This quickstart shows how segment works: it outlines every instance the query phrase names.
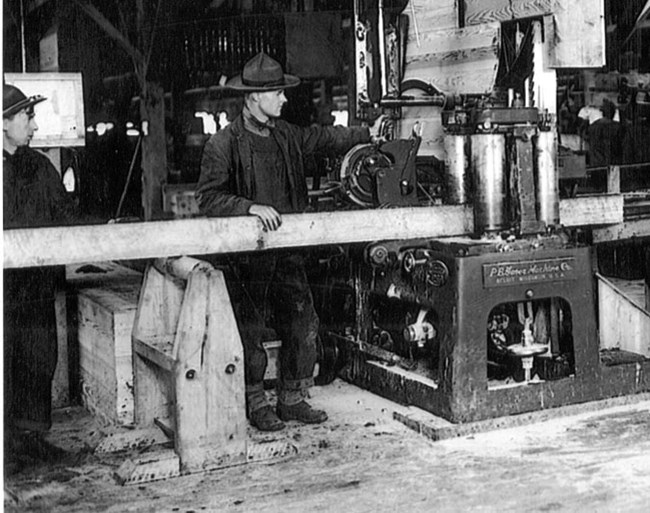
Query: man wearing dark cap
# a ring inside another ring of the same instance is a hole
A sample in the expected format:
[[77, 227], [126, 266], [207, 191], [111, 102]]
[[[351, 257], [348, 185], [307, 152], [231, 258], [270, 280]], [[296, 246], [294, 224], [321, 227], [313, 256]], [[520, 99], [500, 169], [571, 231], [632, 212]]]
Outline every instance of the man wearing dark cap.
[[592, 123], [587, 130], [587, 135], [589, 146], [589, 166], [594, 167], [601, 167], [622, 163], [623, 155], [624, 130], [622, 125], [614, 119], [616, 111], [616, 106], [609, 99], [604, 99], [600, 108], [602, 113], [602, 117]]
[[[57, 359], [57, 346], [54, 298], [56, 290], [64, 278], [64, 269], [60, 267], [40, 267], [4, 270], [4, 397], [5, 449], [9, 458], [17, 452], [32, 451], [32, 456], [47, 457], [49, 449], [42, 436], [51, 427], [51, 386]], [[30, 148], [29, 143], [38, 127], [34, 118], [34, 106], [46, 99], [40, 96], [27, 97], [15, 86], [3, 84], [3, 229], [10, 229], [67, 224], [73, 220], [73, 203], [68, 197], [59, 175], [47, 157]]]
[[[287, 101], [284, 91], [299, 84], [299, 78], [284, 73], [279, 63], [263, 52], [246, 63], [241, 74], [225, 84], [230, 88], [244, 93], [244, 111], [228, 126], [211, 137], [206, 143], [203, 153], [197, 196], [201, 213], [210, 216], [234, 216], [253, 215], [259, 218], [265, 230], [276, 230], [282, 225], [282, 214], [303, 212], [307, 206], [308, 194], [303, 161], [303, 156], [319, 151], [345, 152], [356, 144], [369, 142], [371, 135], [367, 127], [296, 126], [279, 119], [284, 105]], [[326, 412], [314, 409], [307, 401], [309, 388], [313, 385], [313, 374], [316, 361], [319, 320], [315, 311], [302, 256], [294, 250], [254, 254], [240, 257], [234, 267], [239, 287], [229, 281], [229, 288], [244, 348], [247, 408], [250, 423], [262, 431], [282, 430], [285, 421], [295, 420], [304, 423], [321, 423], [327, 419]], [[268, 358], [262, 344], [268, 307], [272, 326], [282, 342], [279, 359], [278, 400], [276, 410], [272, 408], [262, 386]]]

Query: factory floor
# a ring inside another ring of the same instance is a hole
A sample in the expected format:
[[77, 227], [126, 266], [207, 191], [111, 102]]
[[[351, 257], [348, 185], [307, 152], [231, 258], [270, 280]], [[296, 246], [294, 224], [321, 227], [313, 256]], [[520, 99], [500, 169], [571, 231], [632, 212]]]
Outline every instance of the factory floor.
[[647, 393], [608, 407], [571, 415], [557, 415], [553, 420], [433, 442], [393, 419], [393, 412], [407, 413], [411, 410], [336, 379], [331, 385], [313, 389], [312, 403], [327, 410], [331, 418], [322, 426], [301, 426], [291, 422], [286, 430], [272, 435], [249, 434], [254, 441], [281, 439], [291, 442], [299, 450], [296, 456], [270, 464], [258, 463], [138, 485], [119, 486], [112, 475], [124, 458], [123, 454], [93, 454], [91, 450], [102, 436], [104, 430], [82, 408], [69, 408], [57, 411], [49, 441], [71, 453], [61, 461], [48, 463], [26, 462], [5, 471], [5, 511], [82, 512], [99, 511], [122, 512], [283, 512], [494, 512], [647, 512], [650, 499], [650, 399]]

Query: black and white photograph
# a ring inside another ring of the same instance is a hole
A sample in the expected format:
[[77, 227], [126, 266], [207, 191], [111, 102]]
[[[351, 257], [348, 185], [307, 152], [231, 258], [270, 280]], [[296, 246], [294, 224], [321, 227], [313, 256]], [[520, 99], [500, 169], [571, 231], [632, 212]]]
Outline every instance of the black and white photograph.
[[3, 0], [2, 371], [2, 510], [9, 513], [390, 512], [409, 513], [646, 512], [650, 501], [650, 0]]

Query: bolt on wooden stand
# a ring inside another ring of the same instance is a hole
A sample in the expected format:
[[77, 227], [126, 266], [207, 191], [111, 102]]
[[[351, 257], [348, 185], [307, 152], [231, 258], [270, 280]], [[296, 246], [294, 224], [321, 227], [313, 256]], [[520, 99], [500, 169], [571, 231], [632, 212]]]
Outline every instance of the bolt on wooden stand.
[[289, 457], [297, 452], [295, 446], [283, 441], [255, 445], [247, 437], [243, 349], [222, 272], [206, 262], [187, 257], [155, 260], [147, 269], [140, 295], [132, 334], [136, 431], [132, 432], [128, 446], [132, 448], [173, 441], [173, 449], [147, 450], [145, 456], [125, 461], [115, 473], [120, 484], [135, 484], [247, 463]]

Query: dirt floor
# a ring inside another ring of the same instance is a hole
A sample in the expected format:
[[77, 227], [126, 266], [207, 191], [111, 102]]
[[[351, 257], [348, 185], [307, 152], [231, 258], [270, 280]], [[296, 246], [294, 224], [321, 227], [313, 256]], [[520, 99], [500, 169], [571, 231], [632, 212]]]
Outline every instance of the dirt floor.
[[646, 512], [650, 498], [650, 401], [647, 394], [626, 404], [522, 426], [433, 442], [393, 419], [393, 412], [409, 413], [413, 411], [338, 380], [329, 386], [313, 389], [312, 403], [327, 410], [331, 418], [321, 426], [301, 426], [290, 422], [288, 429], [272, 436], [250, 433], [253, 440], [287, 439], [299, 450], [295, 457], [270, 464], [252, 464], [139, 485], [119, 486], [112, 475], [125, 458], [124, 454], [93, 454], [92, 449], [103, 436], [103, 431], [81, 407], [58, 410], [49, 440], [71, 452], [62, 462], [46, 464], [26, 461], [5, 478], [5, 511], [89, 512], [94, 511], [127, 512], [312, 512], [316, 511], [483, 512]]

